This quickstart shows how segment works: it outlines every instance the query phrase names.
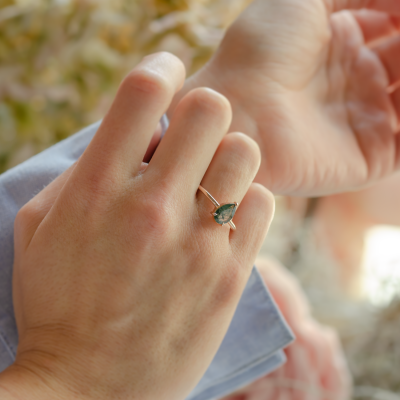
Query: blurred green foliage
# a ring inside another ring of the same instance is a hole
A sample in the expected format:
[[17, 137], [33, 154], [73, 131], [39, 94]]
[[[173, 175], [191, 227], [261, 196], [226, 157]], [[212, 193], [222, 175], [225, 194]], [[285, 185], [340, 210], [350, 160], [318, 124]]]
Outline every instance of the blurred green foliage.
[[23, 0], [0, 0], [0, 172], [6, 170], [103, 116], [107, 109], [123, 76], [146, 54], [160, 50], [172, 51], [183, 60], [189, 72], [196, 70], [208, 59], [218, 44], [224, 29], [243, 8], [246, 0]]

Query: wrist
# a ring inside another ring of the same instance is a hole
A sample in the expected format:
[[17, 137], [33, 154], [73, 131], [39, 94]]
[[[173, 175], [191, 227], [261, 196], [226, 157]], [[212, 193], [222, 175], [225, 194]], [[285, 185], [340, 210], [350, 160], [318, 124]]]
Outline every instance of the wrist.
[[66, 400], [66, 397], [62, 397], [57, 391], [51, 388], [52, 387], [31, 369], [14, 364], [0, 374], [0, 399], [5, 400]]
[[53, 367], [51, 362], [43, 362], [43, 358], [49, 360], [47, 355], [36, 357], [30, 355], [19, 360], [17, 356], [17, 361], [7, 369], [0, 373], [0, 400], [90, 400], [88, 397], [73, 390], [66, 380], [57, 378], [55, 371], [58, 369]]
[[54, 354], [46, 349], [42, 350], [35, 349], [34, 351], [24, 352], [17, 356], [16, 362], [0, 374], [0, 400], [92, 400], [125, 399], [139, 398], [144, 400], [153, 398], [151, 390], [145, 391], [136, 388], [136, 383], [141, 380], [132, 374], [132, 379], [127, 383], [123, 367], [118, 374], [104, 367], [104, 357], [93, 357], [93, 351], [82, 351], [82, 357], [70, 359], [64, 355]]

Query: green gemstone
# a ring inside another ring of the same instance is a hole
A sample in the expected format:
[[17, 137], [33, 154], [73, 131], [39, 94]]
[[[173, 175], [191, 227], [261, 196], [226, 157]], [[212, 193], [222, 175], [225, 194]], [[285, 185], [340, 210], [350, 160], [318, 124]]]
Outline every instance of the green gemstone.
[[229, 223], [232, 220], [237, 209], [237, 204], [231, 203], [233, 204], [226, 204], [219, 207], [215, 212], [214, 218], [217, 223], [221, 225]]

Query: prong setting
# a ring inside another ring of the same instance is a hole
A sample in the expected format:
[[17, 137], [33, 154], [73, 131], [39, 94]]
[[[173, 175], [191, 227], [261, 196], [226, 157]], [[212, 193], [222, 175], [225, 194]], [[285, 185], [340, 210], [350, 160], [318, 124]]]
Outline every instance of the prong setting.
[[212, 202], [215, 208], [214, 211], [210, 212], [214, 219], [219, 225], [224, 226], [229, 223], [231, 230], [236, 230], [236, 226], [232, 221], [234, 215], [240, 203], [236, 202], [219, 204], [217, 200], [206, 190], [201, 186], [199, 186], [199, 190]]

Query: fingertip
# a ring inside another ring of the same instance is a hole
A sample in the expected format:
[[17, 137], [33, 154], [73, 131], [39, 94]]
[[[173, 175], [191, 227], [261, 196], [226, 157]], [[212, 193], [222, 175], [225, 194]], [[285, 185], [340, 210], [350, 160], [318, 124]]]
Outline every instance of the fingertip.
[[261, 209], [265, 210], [265, 214], [269, 214], [269, 224], [272, 220], [275, 212], [275, 198], [273, 194], [266, 188], [262, 185], [258, 183], [252, 183], [252, 184], [249, 190], [250, 194], [253, 199], [255, 206], [257, 206]]
[[173, 89], [175, 93], [181, 89], [185, 81], [186, 77], [186, 69], [182, 61], [176, 56], [171, 53], [164, 51], [145, 56], [140, 63], [136, 66], [134, 70], [140, 70], [144, 69], [150, 72], [160, 76], [164, 76], [164, 71], [168, 70], [170, 71], [174, 71]]
[[176, 92], [181, 89], [185, 80], [186, 74], [185, 68], [181, 60], [172, 54], [166, 52], [162, 52], [149, 55], [143, 58], [141, 62], [133, 68], [123, 80], [120, 86], [115, 102], [120, 106], [121, 100], [126, 99], [131, 101], [138, 96], [142, 96], [142, 101], [148, 98], [161, 103], [169, 104]]

